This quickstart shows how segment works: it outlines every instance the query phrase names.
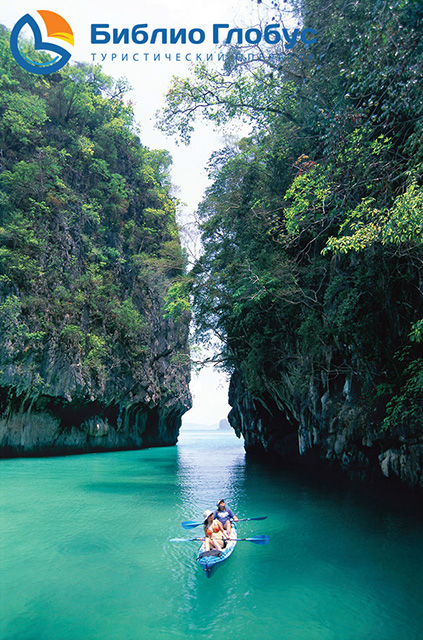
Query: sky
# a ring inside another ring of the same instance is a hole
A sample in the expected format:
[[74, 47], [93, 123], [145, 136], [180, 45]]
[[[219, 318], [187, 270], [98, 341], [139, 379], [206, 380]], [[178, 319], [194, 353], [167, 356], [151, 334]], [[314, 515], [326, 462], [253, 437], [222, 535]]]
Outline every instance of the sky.
[[[173, 157], [172, 180], [177, 188], [177, 196], [186, 205], [179, 214], [180, 223], [186, 224], [190, 222], [207, 185], [207, 176], [204, 168], [212, 152], [222, 147], [224, 132], [215, 131], [210, 124], [199, 122], [189, 147], [176, 145], [176, 140], [166, 136], [155, 127], [155, 112], [164, 106], [164, 97], [173, 75], [186, 76], [190, 74], [190, 63], [184, 59], [187, 53], [207, 55], [216, 52], [211, 36], [212, 24], [226, 23], [233, 27], [252, 27], [259, 22], [258, 5], [254, 0], [215, 0], [211, 1], [185, 0], [146, 0], [142, 2], [107, 0], [96, 1], [78, 0], [17, 0], [11, 1], [0, 0], [0, 22], [11, 29], [24, 14], [29, 13], [44, 27], [35, 11], [43, 9], [60, 14], [72, 27], [76, 44], [68, 49], [72, 52], [72, 61], [101, 63], [104, 72], [116, 78], [125, 76], [133, 89], [128, 96], [133, 104], [136, 119], [141, 129], [140, 137], [143, 144], [151, 148], [168, 150]], [[202, 29], [208, 34], [203, 44], [183, 44], [163, 45], [160, 40], [154, 44], [139, 45], [132, 43], [96, 45], [91, 43], [91, 24], [109, 24], [109, 32], [133, 27], [138, 24], [148, 24], [148, 34], [156, 28], [178, 29]], [[209, 366], [198, 375], [193, 374], [191, 389], [195, 405], [184, 417], [185, 422], [209, 425], [217, 423], [226, 416], [230, 408], [227, 403], [228, 380]], [[234, 126], [230, 134], [241, 137], [246, 131]], [[151, 58], [157, 53], [161, 54], [159, 61], [154, 62]], [[129, 53], [128, 61], [120, 60], [124, 53]], [[132, 60], [132, 55], [138, 52], [139, 62]], [[174, 59], [179, 51], [181, 62]], [[171, 62], [164, 57], [171, 53]], [[149, 52], [148, 61], [144, 56], [144, 52]], [[117, 53], [115, 60], [111, 59], [112, 53]]]

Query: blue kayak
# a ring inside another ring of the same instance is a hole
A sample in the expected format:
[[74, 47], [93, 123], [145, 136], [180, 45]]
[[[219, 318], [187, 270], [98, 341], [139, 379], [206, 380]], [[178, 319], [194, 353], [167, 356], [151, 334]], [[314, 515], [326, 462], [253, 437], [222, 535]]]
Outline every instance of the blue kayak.
[[205, 552], [204, 543], [200, 547], [197, 560], [200, 565], [206, 573], [207, 577], [210, 577], [214, 569], [223, 562], [232, 554], [237, 542], [237, 531], [235, 523], [232, 523], [231, 534], [231, 539], [222, 551], [220, 555], [201, 555]]

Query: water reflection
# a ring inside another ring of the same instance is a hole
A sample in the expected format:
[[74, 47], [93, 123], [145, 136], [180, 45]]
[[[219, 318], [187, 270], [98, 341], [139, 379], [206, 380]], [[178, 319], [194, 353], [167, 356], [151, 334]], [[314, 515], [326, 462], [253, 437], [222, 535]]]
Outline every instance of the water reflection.
[[[233, 434], [203, 430], [182, 432], [179, 446], [139, 451], [48, 459], [2, 461], [0, 565], [2, 569], [0, 592], [0, 637], [10, 640], [124, 640], [197, 640], [205, 634], [220, 634], [226, 627], [235, 639], [298, 640], [421, 640], [423, 624], [423, 526], [416, 516], [362, 497], [362, 493], [296, 472], [245, 458], [242, 444]], [[222, 496], [240, 517], [268, 516], [267, 520], [238, 523], [242, 538], [266, 532], [272, 539], [265, 547], [241, 541], [232, 555], [209, 581], [195, 562], [199, 542], [170, 543], [173, 537], [187, 539], [201, 534], [201, 527], [186, 532], [180, 525], [183, 520], [200, 521], [204, 508], [213, 507]]]
[[182, 430], [179, 441], [177, 457], [178, 466], [177, 471], [177, 480], [181, 494], [182, 509], [185, 520], [198, 520], [206, 508], [215, 508], [218, 500], [224, 498], [236, 513], [240, 496], [243, 492], [245, 468], [245, 454], [242, 441], [238, 440], [232, 432], [221, 432], [207, 428]]
[[[177, 451], [176, 483], [179, 492], [179, 530], [178, 537], [187, 538], [199, 537], [203, 534], [202, 526], [186, 531], [180, 525], [183, 520], [201, 522], [203, 513], [206, 508], [214, 509], [219, 499], [224, 498], [236, 514], [240, 507], [244, 490], [245, 454], [242, 441], [238, 440], [232, 432], [222, 432], [208, 428], [182, 429], [178, 444]], [[168, 544], [164, 550], [179, 590], [183, 592], [179, 602], [178, 613], [186, 616], [186, 633], [198, 630], [198, 619], [205, 614], [205, 600], [209, 601], [210, 589], [206, 577], [195, 561], [200, 542]], [[231, 605], [230, 593], [226, 593], [225, 601], [221, 605], [223, 614], [227, 607], [229, 613]], [[209, 621], [204, 621], [206, 627], [215, 624], [214, 611]], [[225, 564], [226, 570], [231, 571], [232, 557]], [[175, 634], [180, 628], [180, 622], [172, 630]], [[185, 577], [182, 585], [180, 579], [181, 575]]]
[[[183, 433], [177, 453], [177, 481], [180, 494], [181, 520], [200, 521], [203, 510], [208, 507], [213, 508], [219, 498], [224, 497], [236, 513], [242, 517], [269, 515], [266, 521], [240, 523], [243, 536], [268, 533], [272, 541], [265, 548], [247, 543], [239, 544], [232, 557], [219, 568], [217, 575], [209, 582], [194, 562], [199, 543], [188, 543], [170, 551], [175, 575], [184, 575], [185, 583], [178, 586], [181, 599], [178, 612], [183, 613], [187, 637], [199, 630], [198, 619], [202, 619], [203, 627], [218, 632], [215, 607], [211, 606], [211, 582], [219, 592], [219, 618], [230, 622], [232, 630], [242, 638], [243, 629], [265, 629], [268, 638], [275, 639], [280, 637], [305, 640], [341, 637], [351, 640], [368, 637], [393, 640], [417, 639], [416, 630], [421, 620], [418, 603], [423, 594], [423, 576], [420, 568], [413, 569], [407, 560], [409, 556], [423, 558], [420, 544], [422, 533], [421, 523], [411, 514], [398, 514], [395, 510], [374, 501], [349, 485], [338, 485], [325, 479], [246, 458], [241, 443], [228, 434], [216, 434], [215, 440], [210, 432]], [[190, 531], [180, 530], [181, 537], [193, 537], [202, 532], [199, 527]]]

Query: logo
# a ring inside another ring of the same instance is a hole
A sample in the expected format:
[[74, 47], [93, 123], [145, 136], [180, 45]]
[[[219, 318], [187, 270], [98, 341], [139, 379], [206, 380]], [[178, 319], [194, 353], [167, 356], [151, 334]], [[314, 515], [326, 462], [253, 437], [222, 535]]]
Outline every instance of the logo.
[[[58, 71], [69, 61], [71, 54], [68, 50], [56, 44], [50, 42], [50, 39], [56, 39], [64, 41], [69, 45], [74, 45], [74, 36], [71, 27], [63, 17], [58, 14], [51, 11], [43, 10], [37, 11], [45, 25], [48, 41], [43, 41], [43, 37], [39, 26], [36, 20], [28, 13], [18, 20], [11, 33], [10, 44], [12, 54], [18, 64], [26, 71], [40, 75], [46, 75]], [[38, 62], [30, 59], [20, 48], [18, 39], [21, 31], [26, 25], [32, 30], [34, 38], [34, 49], [50, 52], [57, 55], [54, 58], [45, 62]]]

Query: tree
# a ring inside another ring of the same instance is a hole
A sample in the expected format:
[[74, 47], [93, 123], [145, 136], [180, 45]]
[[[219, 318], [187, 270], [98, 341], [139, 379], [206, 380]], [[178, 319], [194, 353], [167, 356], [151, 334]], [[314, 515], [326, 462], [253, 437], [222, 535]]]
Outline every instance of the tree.
[[[167, 329], [173, 324], [185, 335], [189, 316], [184, 271], [184, 261], [178, 236], [169, 170], [171, 159], [167, 152], [147, 150], [140, 142], [131, 104], [124, 100], [128, 85], [123, 78], [115, 81], [103, 73], [100, 67], [78, 63], [67, 66], [58, 73], [40, 77], [22, 72], [11, 56], [7, 29], [0, 32], [0, 56], [3, 63], [0, 75], [0, 139], [2, 150], [2, 170], [0, 176], [0, 320], [8, 337], [0, 354], [1, 370], [15, 371], [12, 382], [32, 394], [29, 369], [37, 376], [36, 393], [50, 393], [45, 363], [52, 345], [60, 345], [64, 357], [81, 363], [80, 375], [88, 390], [97, 385], [103, 389], [111, 377], [137, 376], [151, 355], [147, 353], [155, 341], [151, 320], [152, 310]], [[168, 347], [186, 357], [183, 339], [169, 329]]]
[[347, 376], [355, 380], [355, 395], [379, 426], [390, 430], [393, 437], [419, 429], [423, 392], [421, 373], [422, 263], [422, 219], [421, 132], [423, 96], [418, 76], [422, 63], [422, 11], [419, 2], [371, 2], [349, 3], [333, 0], [329, 8], [314, 0], [305, 0], [297, 5], [299, 24], [309, 22], [319, 33], [314, 59], [276, 62], [263, 49], [260, 63], [247, 63], [241, 47], [229, 49], [225, 68], [219, 72], [200, 64], [190, 79], [174, 79], [160, 121], [163, 129], [188, 141], [198, 114], [219, 126], [238, 116], [251, 122], [251, 136], [221, 151], [212, 158], [209, 171], [213, 181], [199, 209], [204, 250], [192, 272], [192, 289], [198, 334], [203, 340], [213, 331], [225, 342], [219, 358], [232, 371], [241, 371], [251, 393], [263, 403], [275, 403], [291, 414], [310, 394], [310, 379], [320, 395]]

